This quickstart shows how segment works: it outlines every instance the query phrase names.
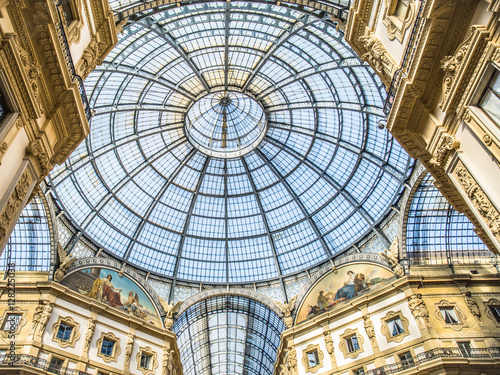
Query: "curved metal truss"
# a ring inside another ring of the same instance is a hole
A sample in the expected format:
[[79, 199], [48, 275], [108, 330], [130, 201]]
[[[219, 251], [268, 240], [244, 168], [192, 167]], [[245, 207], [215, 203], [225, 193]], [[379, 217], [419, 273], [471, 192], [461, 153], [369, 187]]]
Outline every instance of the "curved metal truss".
[[177, 341], [181, 355], [184, 374], [194, 375], [209, 374], [252, 374], [259, 375], [272, 374], [278, 347], [280, 343], [280, 334], [286, 327], [276, 313], [260, 302], [242, 296], [232, 295], [220, 295], [205, 299], [189, 307], [177, 320], [172, 329], [177, 335]]
[[444, 264], [492, 263], [497, 264], [497, 258], [495, 254], [491, 253], [474, 231], [474, 226], [465, 215], [456, 211], [434, 185], [434, 178], [428, 173], [421, 181], [412, 198], [407, 217], [406, 236], [406, 255], [411, 265]]
[[[50, 176], [52, 186], [66, 213], [83, 233], [120, 260], [140, 268], [172, 279], [211, 284], [238, 284], [283, 278], [310, 268], [337, 256], [375, 229], [396, 199], [409, 172], [410, 158], [386, 131], [378, 129], [378, 122], [383, 119], [384, 87], [370, 68], [360, 60], [344, 41], [332, 20], [323, 14], [256, 2], [207, 2], [154, 11], [129, 23], [115, 48], [85, 82], [95, 114], [91, 124], [91, 134], [62, 166], [56, 167]], [[184, 132], [186, 110], [200, 97], [218, 90], [240, 92], [255, 98], [267, 114], [268, 130], [258, 147], [242, 157], [219, 159], [203, 153], [191, 145]]]
[[11, 235], [5, 249], [0, 257], [0, 269], [7, 270], [7, 263], [13, 263], [16, 271], [50, 271], [50, 267], [52, 262], [51, 251], [51, 233], [44, 204], [41, 197], [37, 195], [26, 206], [23, 210]]

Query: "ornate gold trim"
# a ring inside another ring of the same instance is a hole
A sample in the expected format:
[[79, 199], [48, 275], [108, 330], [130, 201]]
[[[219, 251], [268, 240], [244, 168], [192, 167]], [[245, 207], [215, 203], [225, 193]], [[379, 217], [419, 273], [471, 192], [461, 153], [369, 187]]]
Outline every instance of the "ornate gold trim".
[[[454, 330], [459, 331], [463, 329], [463, 328], [467, 326], [465, 322], [467, 318], [463, 311], [456, 306], [456, 302], [450, 302], [443, 300], [436, 304], [435, 305], [435, 315], [443, 324], [444, 328], [450, 328]], [[446, 323], [440, 309], [444, 307], [452, 307], [456, 314], [459, 323]]]
[[[52, 327], [53, 334], [52, 341], [56, 342], [61, 348], [71, 347], [73, 348], [80, 337], [80, 324], [74, 321], [74, 320], [71, 316], [63, 317], [59, 316], [58, 320], [56, 322]], [[57, 337], [57, 335], [61, 322], [73, 328], [68, 340], [64, 340]]]
[[409, 0], [408, 4], [408, 8], [405, 15], [403, 19], [401, 19], [395, 15], [397, 6], [400, 0], [385, 0], [385, 7], [384, 14], [382, 22], [387, 28], [387, 33], [390, 40], [396, 39], [402, 43], [406, 32], [412, 24], [414, 17], [416, 13], [416, 5], [414, 0]]
[[[2, 337], [8, 337], [12, 333], [14, 333], [16, 336], [20, 334], [22, 328], [27, 324], [27, 320], [26, 316], [27, 314], [27, 310], [22, 310], [17, 306], [12, 309], [5, 310], [0, 320], [0, 328], [1, 326], [0, 335]], [[12, 315], [14, 314], [21, 314], [21, 319], [14, 332], [11, 332], [8, 327], [4, 327], [5, 322], [6, 324], [6, 319], [8, 315]]]
[[456, 177], [460, 185], [463, 189], [473, 206], [479, 213], [481, 217], [486, 223], [492, 234], [500, 241], [500, 213], [492, 203], [461, 161], [458, 161], [454, 169], [453, 173]]
[[[306, 372], [316, 373], [322, 366], [323, 368], [323, 362], [324, 354], [321, 349], [320, 350], [319, 344], [313, 345], [314, 344], [309, 344], [306, 349], [303, 350], [302, 365], [303, 363], [305, 370], [306, 368]], [[309, 367], [308, 354], [309, 353], [314, 352], [312, 351], [316, 351], [318, 356], [318, 364], [312, 367]]]
[[[346, 359], [348, 358], [355, 359], [358, 355], [364, 351], [363, 346], [364, 341], [363, 337], [359, 334], [358, 329], [347, 329], [340, 337], [340, 342], [339, 347], [343, 354]], [[359, 349], [349, 352], [347, 346], [346, 340], [353, 335], [357, 337]]]
[[[97, 347], [97, 356], [101, 357], [105, 362], [116, 362], [118, 356], [121, 352], [121, 348], [119, 344], [120, 340], [111, 332], [106, 333], [102, 332], [100, 337], [97, 341], [96, 343]], [[111, 355], [108, 355], [101, 353], [102, 345], [104, 339], [106, 339], [114, 342], [113, 349]]]
[[500, 327], [500, 322], [496, 319], [491, 311], [491, 306], [496, 306], [500, 307], [500, 300], [493, 298], [491, 298], [487, 301], [483, 301], [483, 303], [485, 307], [484, 311], [485, 315], [489, 317], [496, 325], [496, 326]]
[[[151, 375], [155, 373], [155, 371], [158, 366], [158, 361], [156, 357], [156, 352], [151, 349], [151, 347], [147, 346], [145, 347], [140, 347], [139, 351], [136, 356], [137, 368], [137, 369], [141, 371], [143, 375]], [[150, 368], [145, 368], [140, 366], [140, 362], [142, 355], [143, 354], [150, 355], [151, 359]]]
[[[401, 311], [394, 312], [390, 310], [382, 319], [382, 325], [381, 330], [382, 334], [386, 337], [387, 342], [393, 342], [400, 343], [404, 338], [410, 334], [409, 329], [409, 323], [408, 319], [404, 317]], [[403, 327], [404, 332], [400, 333], [396, 335], [392, 335], [389, 329], [388, 322], [399, 317]]]

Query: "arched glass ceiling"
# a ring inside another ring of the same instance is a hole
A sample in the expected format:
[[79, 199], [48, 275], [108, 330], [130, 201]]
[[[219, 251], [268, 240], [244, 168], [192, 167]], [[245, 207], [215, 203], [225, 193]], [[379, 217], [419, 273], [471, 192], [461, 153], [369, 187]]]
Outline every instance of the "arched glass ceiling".
[[273, 373], [273, 368], [280, 342], [280, 334], [285, 329], [285, 325], [277, 315], [262, 303], [242, 296], [230, 295], [221, 295], [198, 302], [192, 306], [178, 318], [172, 329], [177, 335], [177, 340], [183, 365], [183, 373], [187, 375], [219, 374], [236, 375], [242, 374], [269, 375]]
[[[387, 132], [376, 128], [383, 115], [384, 87], [366, 64], [362, 63], [345, 42], [327, 14], [309, 9], [305, 12], [268, 4], [232, 1], [203, 3], [159, 10], [128, 25], [104, 63], [89, 76], [85, 83], [95, 115], [91, 124], [91, 133], [66, 162], [51, 173], [52, 185], [66, 213], [82, 231], [115, 257], [145, 270], [175, 279], [207, 283], [245, 283], [277, 278], [299, 272], [323, 262], [348, 248], [372, 230], [384, 216], [398, 194], [408, 173], [409, 157]], [[264, 110], [268, 121], [267, 132], [257, 147], [243, 156], [222, 159], [203, 152], [191, 144], [184, 131], [184, 120], [188, 108], [205, 95], [221, 91], [243, 94], [254, 98]]]
[[51, 260], [51, 238], [45, 209], [42, 201], [39, 196], [35, 196], [31, 202], [27, 204], [23, 210], [11, 235], [5, 249], [0, 257], [0, 269], [7, 270], [7, 263], [15, 263], [15, 271], [49, 271]]
[[413, 197], [408, 215], [406, 239], [407, 256], [412, 264], [470, 263], [485, 262], [491, 261], [495, 255], [491, 253], [474, 231], [474, 226], [465, 215], [457, 212], [434, 185], [434, 178], [428, 173], [418, 187]]

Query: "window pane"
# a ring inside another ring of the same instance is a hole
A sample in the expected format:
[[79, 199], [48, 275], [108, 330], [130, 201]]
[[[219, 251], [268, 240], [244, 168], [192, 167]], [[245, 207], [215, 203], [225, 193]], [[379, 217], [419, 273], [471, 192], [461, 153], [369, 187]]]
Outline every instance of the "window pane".
[[17, 330], [17, 328], [20, 322], [22, 315], [20, 314], [8, 314], [6, 319], [5, 320], [3, 328], [4, 330], [8, 331], [13, 330], [11, 331]]
[[458, 318], [455, 312], [453, 307], [446, 307], [444, 308], [440, 308], [441, 313], [446, 324], [458, 324], [459, 322]]

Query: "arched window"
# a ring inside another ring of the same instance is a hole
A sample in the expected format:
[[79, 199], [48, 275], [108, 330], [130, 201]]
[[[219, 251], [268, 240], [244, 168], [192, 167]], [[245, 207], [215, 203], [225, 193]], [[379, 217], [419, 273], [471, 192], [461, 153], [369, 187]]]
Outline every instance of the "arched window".
[[51, 244], [50, 233], [47, 221], [46, 212], [42, 201], [39, 196], [35, 196], [31, 202], [27, 204], [20, 216], [18, 221], [0, 258], [0, 265], [5, 271], [7, 263], [15, 263], [15, 271], [49, 271], [51, 254]]
[[477, 263], [490, 262], [493, 255], [479, 237], [474, 233], [474, 226], [465, 215], [458, 212], [453, 208], [434, 185], [434, 179], [429, 173], [422, 181], [413, 196], [408, 216], [406, 239], [407, 256], [411, 264], [440, 264], [463, 263]]
[[188, 308], [178, 319], [172, 329], [177, 335], [178, 344], [184, 369], [184, 375], [204, 374], [206, 370], [219, 374], [252, 374], [259, 375], [272, 374], [278, 347], [280, 343], [280, 334], [286, 327], [277, 314], [261, 303], [243, 296], [227, 295], [219, 295], [201, 301]]

